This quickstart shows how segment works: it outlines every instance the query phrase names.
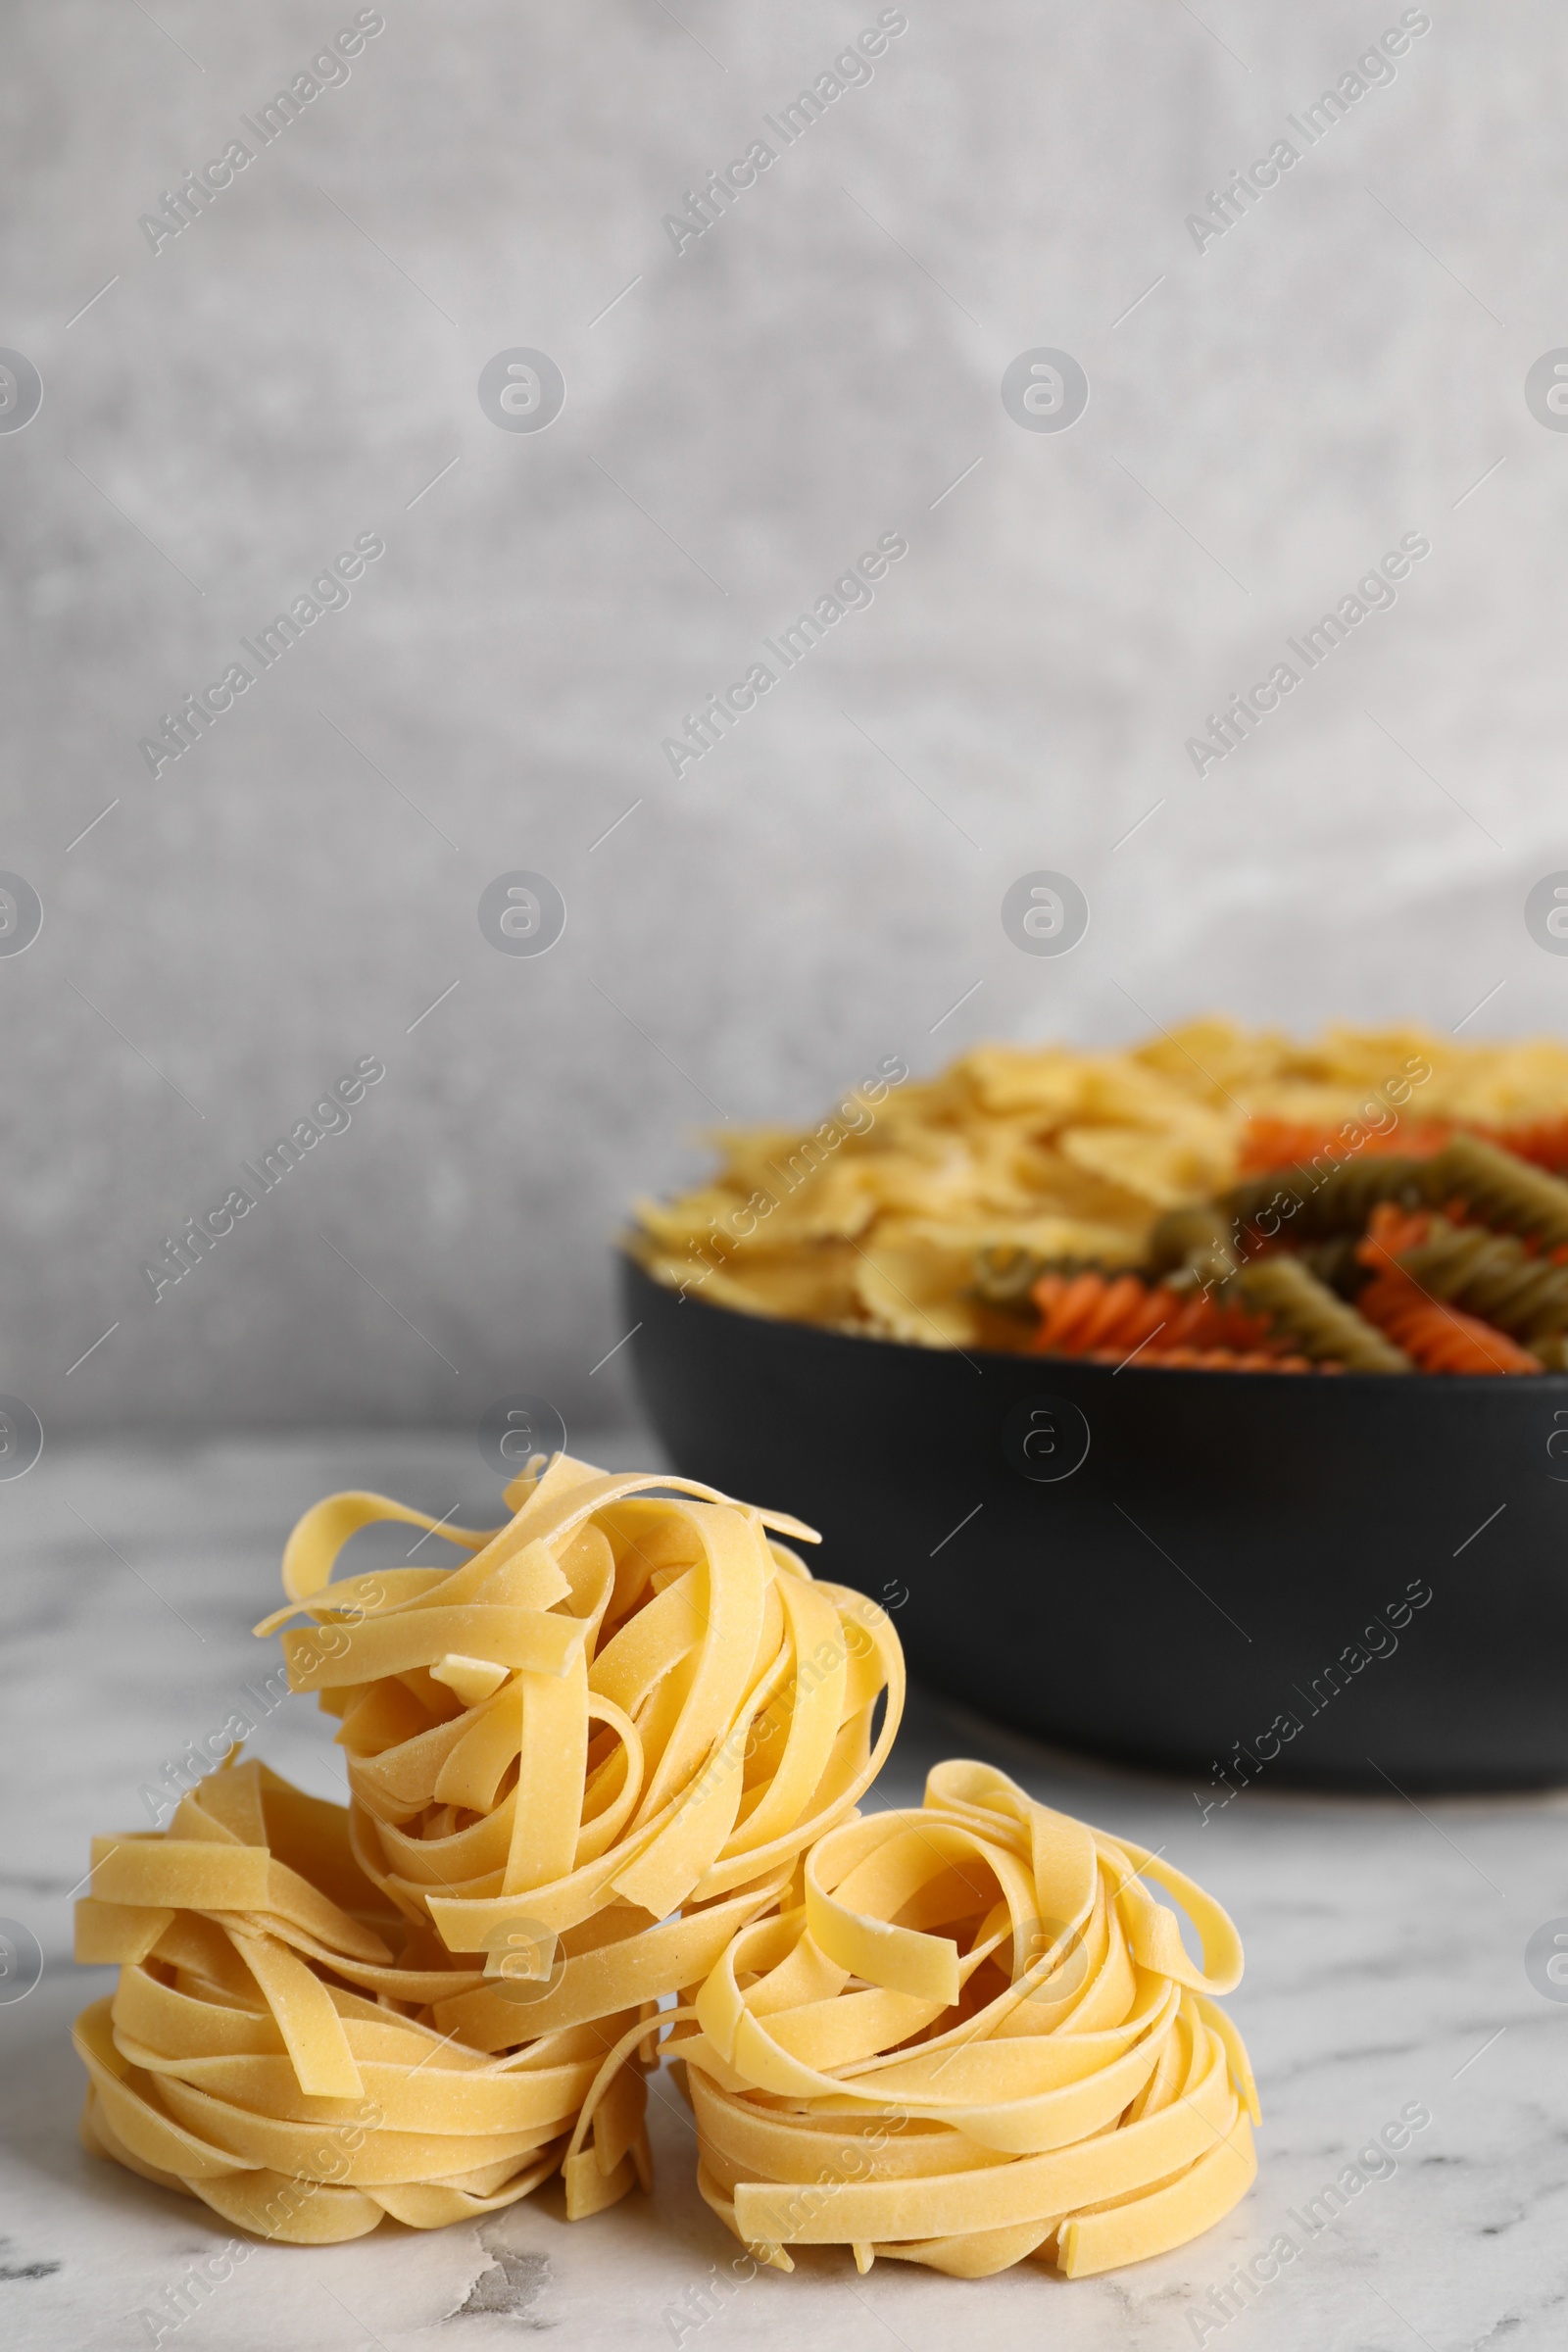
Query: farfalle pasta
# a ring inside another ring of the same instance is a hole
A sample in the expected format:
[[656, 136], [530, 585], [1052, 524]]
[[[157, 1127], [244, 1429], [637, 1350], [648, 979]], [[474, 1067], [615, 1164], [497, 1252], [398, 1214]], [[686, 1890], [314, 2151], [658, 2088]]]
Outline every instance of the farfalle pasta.
[[[828, 1833], [805, 1856], [784, 1908], [742, 1929], [694, 1996], [669, 2047], [683, 2058], [700, 2138], [699, 2187], [709, 2204], [756, 2254], [789, 2270], [791, 2245], [849, 2246], [862, 2272], [880, 2254], [973, 2278], [1034, 2255], [1052, 2258], [1068, 2277], [1102, 2271], [1181, 2245], [1232, 2209], [1254, 2178], [1255, 2092], [1242, 2038], [1213, 2000], [1242, 1975], [1241, 1943], [1225, 1911], [1167, 1863], [1033, 1801], [999, 1770], [956, 1760], [931, 1772], [923, 1807], [879, 1813]], [[1189, 1958], [1177, 1919], [1147, 1882], [1175, 1896], [1201, 1936], [1203, 1967]]]
[[[262, 2234], [312, 2243], [363, 2234], [384, 2216], [429, 2228], [507, 2205], [561, 2167], [573, 2219], [612, 2203], [649, 2171], [642, 2070], [656, 2061], [659, 2004], [714, 1966], [738, 1931], [777, 1903], [808, 1843], [850, 1817], [895, 1738], [905, 1693], [901, 1652], [885, 1614], [859, 1593], [814, 1580], [778, 1536], [816, 1541], [800, 1523], [661, 1474], [606, 1474], [562, 1456], [507, 1491], [515, 1516], [493, 1535], [455, 1529], [373, 1494], [335, 1494], [305, 1515], [284, 1553], [285, 1606], [257, 1631], [305, 1616], [282, 1636], [291, 1681], [340, 1719], [352, 1796], [347, 1809], [308, 1798], [255, 1762], [223, 1768], [182, 1801], [165, 1833], [96, 1839], [91, 1894], [78, 1906], [78, 1958], [122, 1964], [117, 1993], [84, 2012], [75, 2036], [91, 2080], [83, 2130], [87, 2144]], [[364, 1526], [391, 1520], [421, 1529], [469, 1555], [460, 1566], [382, 1570], [330, 1582], [342, 1546]]]

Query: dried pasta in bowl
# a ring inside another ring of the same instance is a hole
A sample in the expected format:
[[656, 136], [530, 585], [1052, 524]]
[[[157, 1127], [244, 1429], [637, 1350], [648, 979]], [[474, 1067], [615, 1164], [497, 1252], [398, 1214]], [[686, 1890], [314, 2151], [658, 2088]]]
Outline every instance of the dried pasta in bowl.
[[638, 1202], [626, 1250], [656, 1282], [714, 1305], [908, 1345], [1057, 1354], [1149, 1371], [1511, 1374], [1568, 1370], [1568, 1332], [1554, 1300], [1530, 1333], [1496, 1336], [1481, 1296], [1505, 1295], [1494, 1256], [1462, 1304], [1414, 1292], [1365, 1288], [1357, 1248], [1382, 1210], [1423, 1207], [1506, 1241], [1553, 1277], [1568, 1254], [1568, 1048], [1552, 1039], [1478, 1045], [1415, 1029], [1332, 1029], [1309, 1044], [1210, 1019], [1116, 1052], [982, 1045], [924, 1082], [892, 1056], [812, 1129], [725, 1132], [718, 1174], [677, 1200]]

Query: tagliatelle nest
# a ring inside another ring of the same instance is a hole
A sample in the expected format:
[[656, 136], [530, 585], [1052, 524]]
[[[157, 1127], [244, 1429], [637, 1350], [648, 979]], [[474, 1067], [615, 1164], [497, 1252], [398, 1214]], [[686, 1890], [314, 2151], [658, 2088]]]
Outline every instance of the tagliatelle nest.
[[[515, 1516], [496, 1534], [462, 1532], [373, 1494], [335, 1494], [305, 1515], [284, 1553], [285, 1607], [257, 1631], [302, 1614], [313, 1622], [283, 1635], [291, 1682], [341, 1720], [352, 1796], [347, 1809], [305, 1796], [257, 1763], [228, 1764], [182, 1800], [165, 1833], [95, 1839], [92, 1893], [78, 1906], [77, 1958], [121, 1963], [119, 1988], [78, 2020], [76, 2041], [91, 2078], [82, 2129], [87, 2145], [264, 2236], [317, 2243], [362, 2235], [384, 2216], [427, 2228], [498, 2209], [562, 2168], [573, 2219], [613, 2202], [649, 2171], [642, 2067], [656, 2062], [659, 2002], [710, 1972], [736, 1933], [777, 1902], [808, 1844], [850, 1816], [895, 1738], [905, 1690], [901, 1650], [883, 1612], [858, 1592], [815, 1581], [776, 1534], [817, 1540], [797, 1522], [659, 1474], [607, 1475], [564, 1457], [507, 1490]], [[359, 1529], [389, 1519], [423, 1529], [470, 1555], [461, 1567], [381, 1570], [329, 1583], [340, 1549]]]
[[[1075, 2277], [1160, 2253], [1197, 2235], [1237, 2204], [1256, 2173], [1249, 2120], [1258, 2119], [1255, 2091], [1241, 2036], [1210, 1998], [1240, 1981], [1243, 1952], [1230, 1918], [1184, 1876], [1127, 1840], [1110, 1838], [1035, 1802], [998, 1770], [958, 1760], [932, 1770], [923, 1807], [876, 1814], [827, 1834], [806, 1855], [787, 1908], [741, 1930], [700, 1990], [669, 2051], [684, 2057], [700, 2136], [699, 2187], [710, 2205], [756, 2254], [790, 2270], [789, 2245], [850, 2245], [862, 2272], [879, 2253], [972, 2278], [1040, 2253]], [[1176, 1897], [1202, 1936], [1203, 1968], [1189, 1959], [1176, 1916], [1150, 1891], [1149, 1879]]]
[[1136, 1262], [1160, 1212], [1210, 1198], [1237, 1180], [1250, 1132], [1356, 1137], [1437, 1120], [1495, 1132], [1568, 1115], [1568, 1048], [1551, 1039], [1474, 1044], [1406, 1025], [1380, 1031], [1336, 1027], [1305, 1043], [1214, 1017], [1117, 1051], [1083, 1052], [1056, 1045], [981, 1044], [932, 1079], [913, 1081], [893, 1056], [811, 1128], [723, 1129], [710, 1138], [722, 1159], [716, 1176], [672, 1201], [639, 1200], [626, 1247], [658, 1281], [713, 1304], [927, 1346], [980, 1346], [999, 1335], [972, 1294], [977, 1253], [1003, 1250], [1116, 1267]]

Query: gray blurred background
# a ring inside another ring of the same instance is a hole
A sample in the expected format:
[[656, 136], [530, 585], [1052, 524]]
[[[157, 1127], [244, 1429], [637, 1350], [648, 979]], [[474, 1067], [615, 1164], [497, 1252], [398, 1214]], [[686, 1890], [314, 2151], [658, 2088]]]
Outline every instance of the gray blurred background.
[[[885, 14], [872, 0], [588, 0], [564, 10], [402, 5], [269, 146], [241, 126], [366, 11], [205, 0], [33, 0], [3, 32], [9, 203], [0, 340], [40, 371], [42, 410], [0, 441], [11, 674], [2, 866], [39, 894], [42, 933], [0, 965], [5, 1128], [0, 1384], [57, 1429], [476, 1420], [500, 1391], [543, 1391], [573, 1424], [625, 1409], [609, 1244], [626, 1198], [693, 1176], [705, 1125], [810, 1112], [890, 1052], [927, 1070], [981, 1036], [1121, 1040], [1212, 1006], [1296, 1027], [1410, 1015], [1471, 1037], [1560, 1025], [1568, 966], [1526, 933], [1526, 892], [1568, 858], [1559, 770], [1568, 564], [1568, 440], [1526, 406], [1526, 370], [1567, 339], [1565, 23], [1548, 0], [1446, 5], [1313, 147], [1287, 124], [1413, 10], [1256, 0], [906, 7], [906, 27], [790, 147], [763, 125]], [[1185, 743], [1409, 532], [1432, 553], [1244, 746], [1198, 776]], [[661, 744], [885, 533], [909, 553], [717, 747], [674, 776]], [[183, 757], [152, 773], [137, 745], [363, 533], [386, 552]], [[387, 1075], [185, 1279], [154, 1300], [139, 1268], [365, 1055]], [[1018, 954], [999, 919], [1006, 886], [1032, 868], [1066, 870], [1090, 898], [1089, 936], [1059, 962]], [[1067, 432], [1020, 430], [999, 397], [1007, 364], [1036, 346], [1068, 351], [1088, 372], [1089, 409]], [[554, 881], [568, 921], [547, 956], [498, 954], [475, 913], [487, 883], [522, 868]], [[498, 430], [475, 390], [488, 361], [522, 346], [555, 360], [566, 405], [544, 432]], [[760, 137], [778, 160], [677, 255], [662, 217]], [[1199, 247], [1186, 217], [1283, 137], [1301, 158], [1232, 228]], [[156, 254], [140, 218], [237, 136], [255, 160]]]

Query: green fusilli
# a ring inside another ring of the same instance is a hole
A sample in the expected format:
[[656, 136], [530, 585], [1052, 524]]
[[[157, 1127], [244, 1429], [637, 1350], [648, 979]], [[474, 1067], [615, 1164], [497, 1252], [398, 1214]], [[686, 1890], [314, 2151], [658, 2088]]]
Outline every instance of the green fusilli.
[[1472, 1135], [1459, 1133], [1420, 1167], [1420, 1199], [1437, 1208], [1460, 1199], [1482, 1224], [1534, 1239], [1548, 1249], [1568, 1243], [1568, 1183]]
[[1335, 1361], [1348, 1370], [1391, 1373], [1410, 1372], [1410, 1358], [1345, 1302], [1296, 1257], [1276, 1254], [1258, 1259], [1241, 1269], [1233, 1287], [1249, 1309], [1266, 1315], [1274, 1329], [1289, 1334], [1302, 1352], [1315, 1362]]
[[[1232, 1219], [1244, 1251], [1251, 1234], [1268, 1241], [1277, 1237], [1292, 1245], [1365, 1230], [1372, 1208], [1385, 1200], [1416, 1205], [1428, 1197], [1420, 1190], [1424, 1161], [1404, 1155], [1387, 1154], [1339, 1163], [1318, 1174], [1309, 1168], [1285, 1167], [1249, 1179], [1222, 1196], [1216, 1204]], [[1568, 1203], [1568, 1187], [1562, 1187], [1564, 1201]]]
[[1434, 1215], [1427, 1241], [1398, 1253], [1394, 1261], [1431, 1295], [1478, 1316], [1533, 1347], [1536, 1342], [1568, 1333], [1568, 1267], [1531, 1253], [1516, 1238], [1478, 1227], [1459, 1227]]

